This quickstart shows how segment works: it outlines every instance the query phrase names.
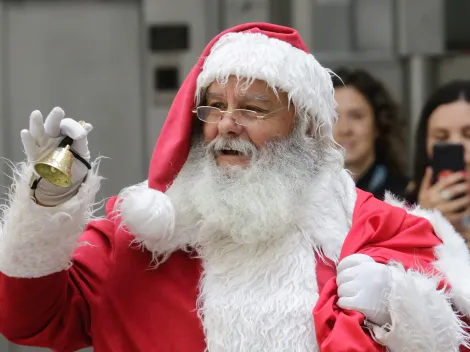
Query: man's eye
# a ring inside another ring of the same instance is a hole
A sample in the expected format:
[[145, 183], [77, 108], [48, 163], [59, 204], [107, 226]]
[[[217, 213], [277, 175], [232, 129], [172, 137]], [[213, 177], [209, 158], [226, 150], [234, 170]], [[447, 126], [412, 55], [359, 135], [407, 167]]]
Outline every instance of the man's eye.
[[215, 107], [221, 109], [223, 109], [225, 106], [226, 105], [220, 102], [214, 102], [212, 103], [208, 106]]
[[246, 106], [246, 109], [249, 110], [254, 111], [258, 113], [267, 113], [267, 111], [258, 107], [254, 106]]

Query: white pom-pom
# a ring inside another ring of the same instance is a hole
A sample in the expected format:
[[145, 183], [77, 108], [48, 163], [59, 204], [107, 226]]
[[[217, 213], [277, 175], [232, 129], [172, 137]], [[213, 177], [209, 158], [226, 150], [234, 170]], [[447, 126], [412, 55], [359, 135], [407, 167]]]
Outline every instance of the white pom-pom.
[[136, 238], [136, 241], [140, 243], [153, 253], [163, 253], [175, 250], [178, 245], [174, 237], [175, 223], [175, 212], [170, 198], [162, 192], [149, 188], [144, 184], [128, 188], [120, 197], [119, 211], [121, 218], [121, 225], [125, 226]]

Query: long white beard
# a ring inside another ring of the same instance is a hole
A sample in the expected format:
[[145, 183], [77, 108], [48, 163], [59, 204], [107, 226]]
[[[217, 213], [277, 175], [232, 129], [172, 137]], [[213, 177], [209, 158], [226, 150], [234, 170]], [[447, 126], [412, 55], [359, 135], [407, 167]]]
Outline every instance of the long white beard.
[[[173, 184], [167, 192], [176, 210], [176, 235], [189, 238], [188, 245], [196, 247], [218, 240], [228, 240], [237, 244], [258, 243], [286, 236], [296, 224], [296, 217], [306, 201], [306, 193], [313, 187], [321, 169], [323, 171], [327, 163], [322, 152], [326, 148], [313, 138], [300, 137], [298, 132], [289, 137], [273, 141], [258, 150], [253, 147], [246, 151], [252, 157], [250, 165], [246, 168], [221, 166], [216, 165], [214, 154], [217, 148], [226, 144], [237, 145], [237, 140], [218, 139], [207, 145], [201, 142], [197, 143], [192, 147], [188, 160]], [[247, 142], [243, 141], [238, 147], [246, 147]]]

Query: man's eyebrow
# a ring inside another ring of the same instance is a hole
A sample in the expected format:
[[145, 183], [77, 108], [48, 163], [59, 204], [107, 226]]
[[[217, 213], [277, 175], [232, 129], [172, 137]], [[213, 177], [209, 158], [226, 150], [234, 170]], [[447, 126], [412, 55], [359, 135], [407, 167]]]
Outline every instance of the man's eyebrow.
[[269, 102], [270, 100], [266, 95], [262, 94], [248, 94], [243, 97], [247, 100], [258, 101], [265, 102]]
[[206, 92], [205, 95], [206, 98], [224, 98], [224, 95], [220, 93], [208, 92]]

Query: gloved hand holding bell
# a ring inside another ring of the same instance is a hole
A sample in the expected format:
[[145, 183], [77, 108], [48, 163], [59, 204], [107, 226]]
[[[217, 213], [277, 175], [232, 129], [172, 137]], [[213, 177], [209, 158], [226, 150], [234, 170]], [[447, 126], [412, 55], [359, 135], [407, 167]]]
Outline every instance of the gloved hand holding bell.
[[[36, 163], [34, 169], [39, 176], [53, 184], [60, 187], [70, 187], [72, 184], [72, 167], [74, 159], [74, 156], [70, 149], [73, 142], [72, 138], [67, 136], [62, 140], [57, 149], [44, 160]], [[84, 125], [84, 121], [80, 121], [79, 124]]]
[[46, 205], [52, 205], [60, 204], [71, 197], [84, 180], [90, 168], [90, 153], [88, 147], [87, 135], [93, 128], [91, 124], [82, 121], [78, 122], [70, 118], [66, 118], [64, 111], [60, 108], [54, 108], [44, 121], [40, 111], [33, 111], [30, 117], [29, 130], [21, 130], [21, 137], [28, 162], [33, 165], [36, 176], [34, 198], [40, 203]]

